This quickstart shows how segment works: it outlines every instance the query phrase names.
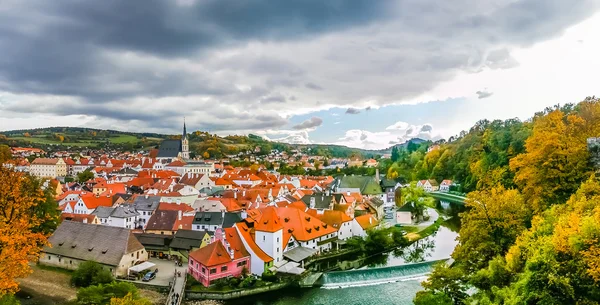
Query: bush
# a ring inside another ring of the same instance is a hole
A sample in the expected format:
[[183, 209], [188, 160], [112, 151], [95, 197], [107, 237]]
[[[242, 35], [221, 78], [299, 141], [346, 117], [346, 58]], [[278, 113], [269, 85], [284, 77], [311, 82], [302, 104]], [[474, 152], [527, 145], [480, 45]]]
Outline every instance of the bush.
[[267, 271], [264, 271], [261, 277], [262, 280], [268, 282], [276, 282], [278, 281], [278, 277], [270, 271], [266, 270]]
[[18, 301], [15, 296], [11, 294], [7, 294], [5, 295], [0, 297], [0, 304], [3, 305], [20, 305], [19, 299]]
[[249, 288], [254, 287], [256, 280], [254, 277], [246, 277], [239, 285], [240, 288]]
[[133, 299], [139, 299], [137, 288], [132, 284], [124, 282], [113, 282], [108, 284], [102, 284], [79, 289], [77, 293], [77, 304], [86, 305], [109, 304], [112, 297], [113, 298], [123, 298], [129, 294], [131, 294]]
[[111, 273], [107, 270], [102, 267], [99, 263], [90, 261], [80, 264], [73, 274], [71, 278], [71, 284], [77, 287], [86, 287], [94, 285], [104, 284], [112, 282], [114, 279]]

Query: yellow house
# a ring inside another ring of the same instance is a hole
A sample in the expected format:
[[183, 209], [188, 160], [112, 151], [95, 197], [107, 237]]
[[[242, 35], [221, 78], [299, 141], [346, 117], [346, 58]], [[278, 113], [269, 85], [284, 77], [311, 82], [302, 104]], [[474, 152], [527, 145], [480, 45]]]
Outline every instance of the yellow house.
[[30, 172], [33, 176], [47, 178], [65, 177], [67, 174], [67, 166], [63, 159], [57, 158], [37, 158], [30, 164]]
[[197, 250], [206, 246], [211, 242], [211, 237], [207, 231], [179, 230], [175, 234], [169, 246], [170, 250], [169, 252], [171, 255], [175, 255], [179, 257], [182, 261], [187, 262], [188, 257], [190, 252]]

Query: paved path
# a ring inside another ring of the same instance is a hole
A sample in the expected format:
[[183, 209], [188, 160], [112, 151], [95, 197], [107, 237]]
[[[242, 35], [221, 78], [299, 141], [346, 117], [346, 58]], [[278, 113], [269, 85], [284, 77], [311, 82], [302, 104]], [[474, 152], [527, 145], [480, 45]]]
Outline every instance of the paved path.
[[[177, 271], [181, 273], [181, 277], [176, 276], [174, 279], [175, 281], [173, 287], [170, 292], [168, 296], [166, 301], [166, 305], [177, 305], [181, 304], [184, 294], [186, 275], [187, 265], [184, 264], [182, 267], [174, 267], [173, 276]], [[176, 298], [173, 296], [177, 295], [180, 297]]]

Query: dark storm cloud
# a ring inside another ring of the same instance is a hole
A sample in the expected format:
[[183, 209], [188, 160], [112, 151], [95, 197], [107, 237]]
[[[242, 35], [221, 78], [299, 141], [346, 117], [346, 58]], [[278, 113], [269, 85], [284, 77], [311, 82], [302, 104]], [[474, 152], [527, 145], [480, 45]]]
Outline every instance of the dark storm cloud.
[[307, 88], [320, 91], [321, 90], [322, 90], [324, 89], [320, 86], [316, 84], [312, 83], [308, 82], [310, 83], [306, 83], [305, 86]]
[[317, 117], [313, 117], [299, 124], [292, 127], [294, 129], [299, 130], [313, 128], [317, 127], [322, 125], [323, 121], [321, 118]]
[[433, 126], [428, 124], [426, 124], [421, 127], [420, 132], [431, 132], [433, 130]]
[[476, 93], [478, 97], [478, 99], [482, 99], [487, 98], [493, 95], [493, 92], [490, 92], [485, 90], [483, 91], [477, 91]]
[[[350, 105], [346, 113], [355, 115], [366, 106], [358, 101], [372, 100], [373, 105], [395, 103], [417, 96], [454, 77], [458, 71], [477, 72], [489, 69], [510, 69], [519, 65], [510, 52], [516, 47], [525, 47], [559, 35], [568, 27], [594, 14], [598, 8], [598, 0], [491, 0], [421, 1], [311, 0], [268, 1], [264, 0], [127, 0], [80, 1], [76, 0], [3, 0], [0, 9], [0, 91], [21, 95], [76, 99], [77, 103], [64, 105], [52, 99], [46, 101], [52, 105], [43, 113], [60, 115], [73, 114], [94, 115], [122, 121], [135, 120], [177, 122], [181, 114], [196, 111], [215, 120], [205, 123], [213, 130], [240, 130], [244, 128], [276, 128], [288, 124], [280, 114], [332, 105]], [[39, 107], [39, 103], [21, 109], [11, 102], [12, 111], [27, 112]], [[185, 106], [171, 101], [176, 98], [189, 99]], [[258, 111], [247, 113], [247, 108], [270, 113], [261, 117]]]

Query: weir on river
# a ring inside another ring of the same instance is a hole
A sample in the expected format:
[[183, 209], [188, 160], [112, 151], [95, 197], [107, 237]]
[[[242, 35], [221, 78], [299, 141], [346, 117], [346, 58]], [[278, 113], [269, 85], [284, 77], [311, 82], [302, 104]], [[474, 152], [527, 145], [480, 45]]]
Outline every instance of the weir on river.
[[379, 268], [372, 268], [353, 270], [329, 272], [322, 275], [320, 279], [316, 283], [316, 285], [326, 289], [344, 288], [349, 287], [364, 286], [401, 281], [424, 277], [430, 273], [433, 265], [439, 262], [448, 260], [446, 259], [432, 261]]

